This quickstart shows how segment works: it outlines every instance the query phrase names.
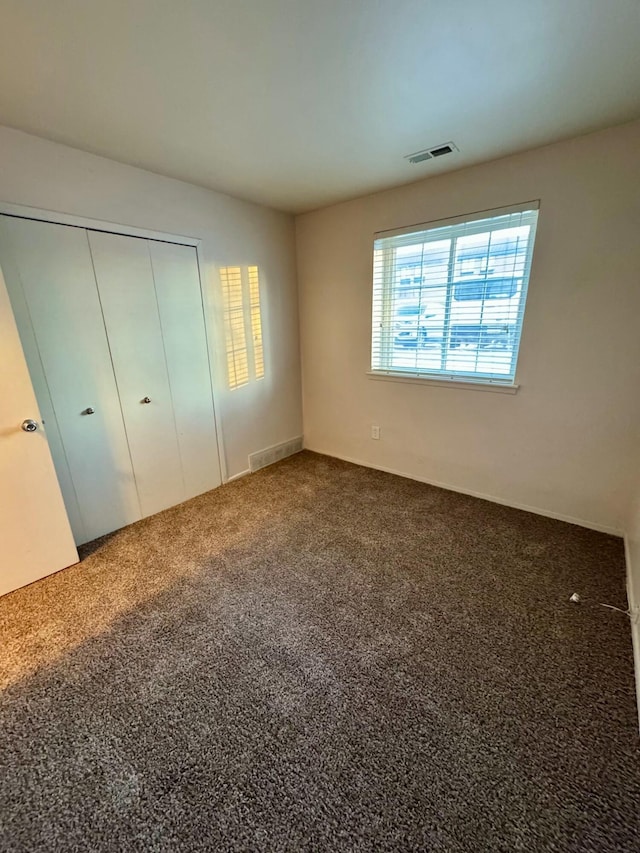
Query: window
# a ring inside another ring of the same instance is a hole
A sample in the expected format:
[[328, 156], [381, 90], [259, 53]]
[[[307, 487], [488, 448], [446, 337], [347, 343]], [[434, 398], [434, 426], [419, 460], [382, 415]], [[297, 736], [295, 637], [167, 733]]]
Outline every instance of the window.
[[265, 374], [260, 297], [259, 271], [257, 266], [220, 268], [220, 274], [224, 306], [228, 386], [232, 390], [245, 386], [252, 380], [261, 380]]
[[371, 370], [373, 374], [506, 385], [514, 385], [516, 367], [538, 212], [538, 202], [375, 235], [374, 255]]

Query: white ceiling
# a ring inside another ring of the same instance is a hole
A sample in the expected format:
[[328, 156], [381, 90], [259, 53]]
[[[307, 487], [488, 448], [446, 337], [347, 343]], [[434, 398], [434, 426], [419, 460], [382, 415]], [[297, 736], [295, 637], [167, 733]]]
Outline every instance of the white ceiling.
[[[0, 122], [68, 145], [285, 210], [301, 211], [640, 117], [640, 0], [0, 0]], [[442, 159], [409, 166], [403, 155], [453, 139], [461, 151]]]

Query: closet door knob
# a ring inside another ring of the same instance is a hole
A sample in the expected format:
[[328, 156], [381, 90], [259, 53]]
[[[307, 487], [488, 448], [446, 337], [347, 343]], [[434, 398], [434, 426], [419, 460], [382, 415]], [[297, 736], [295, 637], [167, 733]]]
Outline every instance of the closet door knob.
[[147, 396], [141, 400], [141, 403], [145, 404], [149, 404], [151, 401], [151, 399]]
[[29, 432], [35, 432], [38, 428], [38, 424], [35, 420], [31, 419], [27, 419], [22, 422], [21, 426], [24, 431]]
[[82, 413], [84, 415], [90, 415], [94, 414], [95, 410], [91, 407], [87, 407]]

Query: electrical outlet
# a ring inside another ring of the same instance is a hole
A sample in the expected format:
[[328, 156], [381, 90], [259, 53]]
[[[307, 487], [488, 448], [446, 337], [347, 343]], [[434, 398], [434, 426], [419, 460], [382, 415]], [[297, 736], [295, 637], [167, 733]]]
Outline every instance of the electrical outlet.
[[374, 439], [380, 439], [380, 427], [377, 425], [372, 425], [371, 428], [371, 438]]

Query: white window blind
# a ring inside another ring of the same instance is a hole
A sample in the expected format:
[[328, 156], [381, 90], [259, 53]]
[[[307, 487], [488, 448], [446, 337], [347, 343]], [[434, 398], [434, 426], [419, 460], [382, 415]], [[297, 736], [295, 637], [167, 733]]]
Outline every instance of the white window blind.
[[538, 202], [377, 234], [374, 244], [372, 334], [371, 368], [373, 373], [457, 381], [513, 385], [514, 381], [538, 212]]
[[224, 306], [228, 387], [232, 390], [245, 386], [252, 381], [264, 378], [265, 370], [260, 298], [259, 270], [257, 266], [239, 267], [221, 267], [220, 274]]

